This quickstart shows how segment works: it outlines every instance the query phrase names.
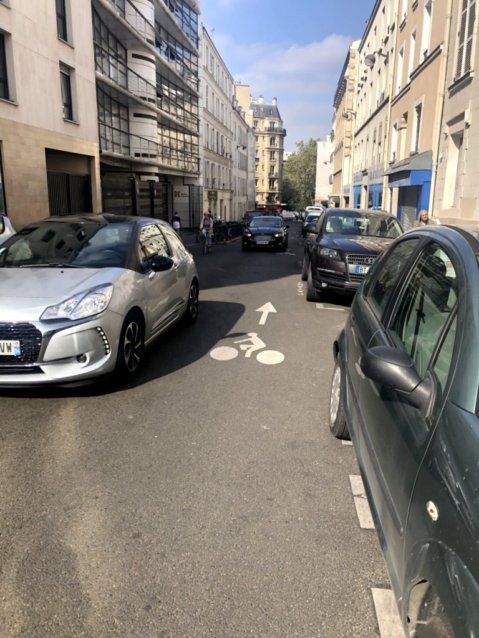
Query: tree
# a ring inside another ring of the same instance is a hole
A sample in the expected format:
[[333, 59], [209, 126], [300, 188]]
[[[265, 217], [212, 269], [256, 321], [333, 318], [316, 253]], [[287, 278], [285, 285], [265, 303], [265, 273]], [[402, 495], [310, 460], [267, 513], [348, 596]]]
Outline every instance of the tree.
[[292, 210], [302, 210], [307, 206], [314, 204], [315, 193], [316, 171], [317, 145], [316, 140], [311, 138], [308, 142], [302, 142], [296, 143], [297, 150], [289, 156], [283, 165], [283, 183], [282, 200]]

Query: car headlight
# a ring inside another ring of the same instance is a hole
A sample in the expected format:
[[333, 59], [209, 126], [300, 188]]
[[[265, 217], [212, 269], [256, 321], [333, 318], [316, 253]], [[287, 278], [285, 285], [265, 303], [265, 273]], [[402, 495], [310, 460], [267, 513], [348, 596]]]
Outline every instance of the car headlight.
[[108, 284], [88, 291], [83, 292], [73, 296], [56, 305], [47, 307], [41, 316], [41, 320], [64, 319], [77, 320], [97, 315], [104, 311], [108, 306], [112, 296], [113, 288], [113, 284]]
[[275, 238], [279, 238], [283, 237], [283, 233], [276, 233], [272, 236]]
[[320, 251], [320, 255], [327, 258], [332, 259], [341, 259], [340, 254], [336, 250], [329, 248], [321, 248]]

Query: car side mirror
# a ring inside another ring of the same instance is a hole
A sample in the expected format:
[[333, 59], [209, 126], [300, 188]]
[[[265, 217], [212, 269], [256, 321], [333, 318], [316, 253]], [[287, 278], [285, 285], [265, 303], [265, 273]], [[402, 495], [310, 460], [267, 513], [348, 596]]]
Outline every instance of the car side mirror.
[[5, 221], [3, 217], [1, 215], [0, 218], [0, 234], [3, 234], [5, 231], [6, 226], [5, 225]]
[[168, 270], [172, 268], [174, 263], [173, 259], [167, 256], [159, 255], [154, 255], [151, 260], [151, 269], [155, 272], [162, 272]]
[[433, 389], [431, 378], [422, 379], [418, 374], [411, 358], [405, 351], [385, 346], [376, 346], [369, 349], [362, 357], [360, 363], [361, 370], [365, 376], [380, 385], [397, 393], [399, 399], [417, 408], [423, 412], [427, 411]]

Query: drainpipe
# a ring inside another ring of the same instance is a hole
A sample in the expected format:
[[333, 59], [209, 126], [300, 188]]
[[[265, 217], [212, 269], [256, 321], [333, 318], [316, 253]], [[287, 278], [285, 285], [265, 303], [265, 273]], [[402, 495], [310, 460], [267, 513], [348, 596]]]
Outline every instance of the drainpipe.
[[449, 55], [450, 45], [450, 36], [452, 17], [452, 10], [453, 0], [448, 0], [447, 5], [447, 11], [444, 32], [444, 52], [442, 58], [438, 84], [439, 88], [438, 99], [436, 103], [435, 123], [432, 150], [432, 166], [431, 185], [429, 205], [429, 211], [430, 217], [434, 217], [434, 205], [438, 166], [441, 136], [441, 128], [444, 109], [445, 90], [445, 86]]
[[[394, 24], [396, 29], [394, 30], [395, 38], [393, 46], [393, 54], [389, 63], [391, 66], [392, 71], [388, 74], [389, 90], [389, 98], [385, 123], [386, 135], [385, 145], [384, 166], [384, 173], [388, 170], [389, 166], [390, 149], [391, 141], [391, 132], [390, 128], [391, 122], [392, 105], [394, 86], [394, 77], [396, 65], [398, 43], [400, 4], [398, 0], [396, 3]], [[384, 203], [384, 195], [387, 191], [387, 206], [382, 206], [392, 214], [392, 195], [389, 186], [389, 176], [383, 176], [383, 205]], [[395, 214], [397, 217], [397, 210]]]

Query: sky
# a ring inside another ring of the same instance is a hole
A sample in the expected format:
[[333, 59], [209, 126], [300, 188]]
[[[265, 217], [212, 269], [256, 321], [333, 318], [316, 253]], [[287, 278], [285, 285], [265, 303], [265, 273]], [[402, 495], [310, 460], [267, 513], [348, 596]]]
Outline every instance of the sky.
[[274, 96], [287, 134], [284, 144], [285, 151], [296, 151], [298, 142], [312, 139], [325, 139], [332, 127], [333, 99], [350, 44], [361, 38], [374, 5], [373, 0], [269, 0], [200, 0], [203, 24], [235, 81], [250, 85], [253, 98], [263, 96], [265, 104], [271, 104]]

